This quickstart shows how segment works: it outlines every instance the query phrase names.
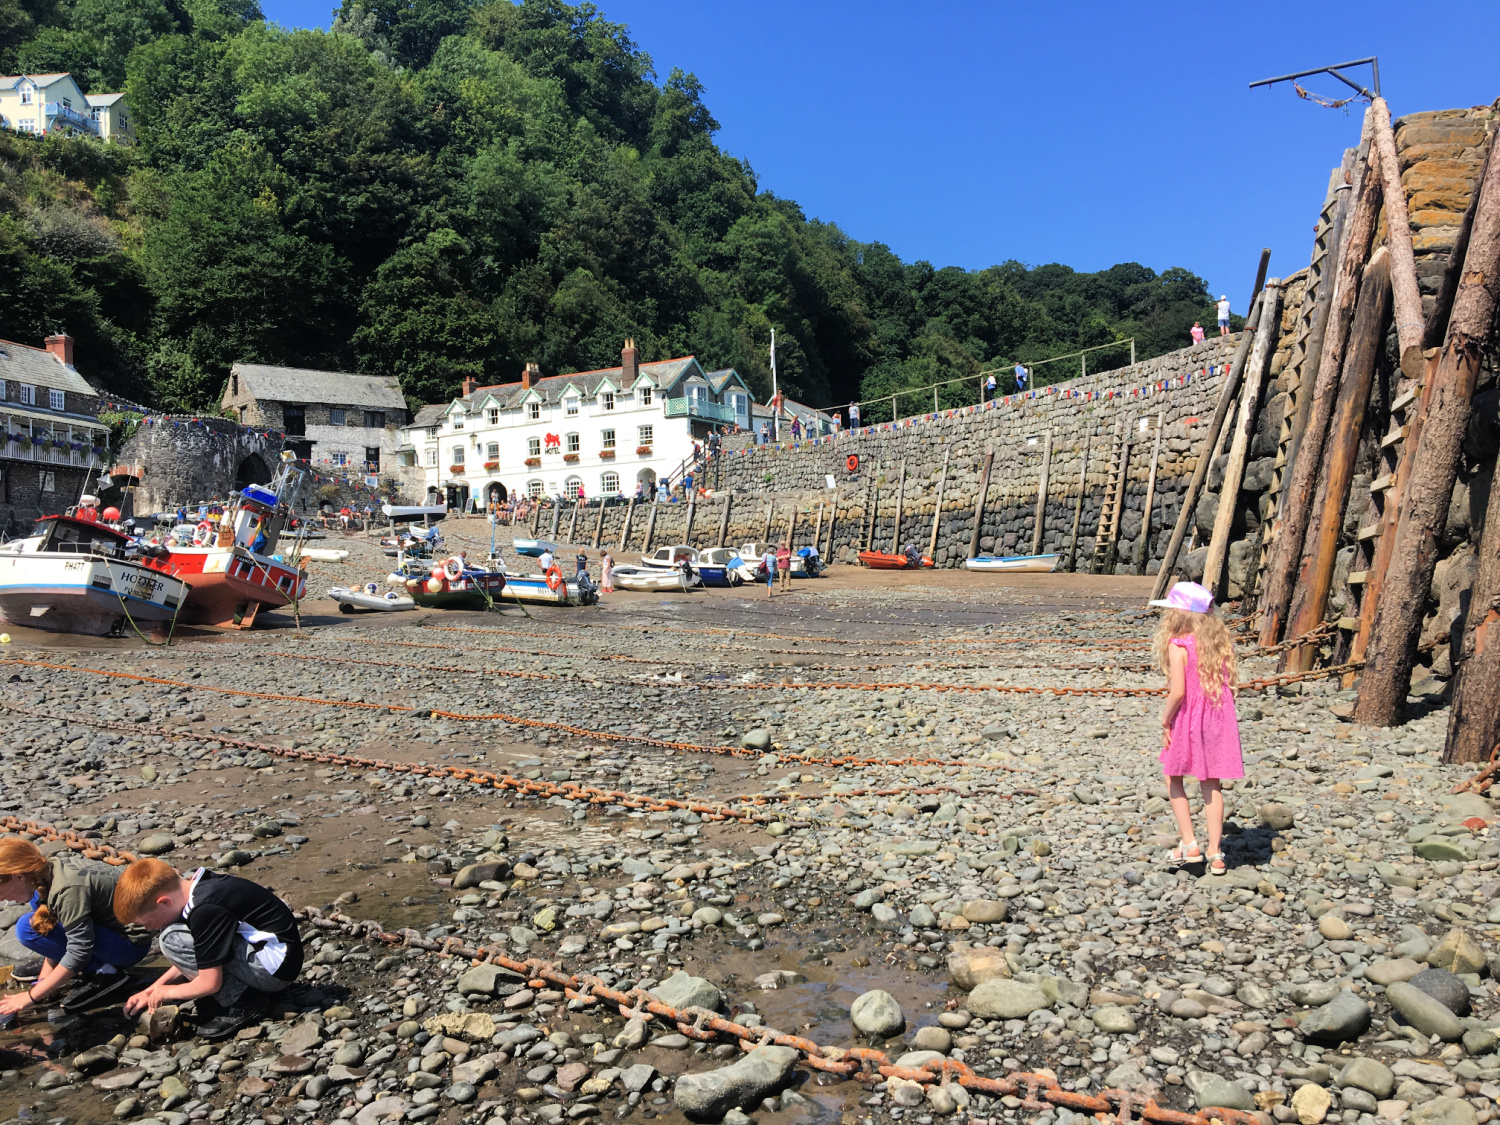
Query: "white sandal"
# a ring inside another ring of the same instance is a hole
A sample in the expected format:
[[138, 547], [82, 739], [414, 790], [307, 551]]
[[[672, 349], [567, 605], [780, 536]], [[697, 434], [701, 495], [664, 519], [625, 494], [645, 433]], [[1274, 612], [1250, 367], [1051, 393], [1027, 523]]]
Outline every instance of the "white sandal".
[[1168, 854], [1167, 858], [1169, 862], [1178, 864], [1187, 863], [1201, 862], [1203, 858], [1198, 844], [1194, 841], [1190, 843], [1181, 843]]

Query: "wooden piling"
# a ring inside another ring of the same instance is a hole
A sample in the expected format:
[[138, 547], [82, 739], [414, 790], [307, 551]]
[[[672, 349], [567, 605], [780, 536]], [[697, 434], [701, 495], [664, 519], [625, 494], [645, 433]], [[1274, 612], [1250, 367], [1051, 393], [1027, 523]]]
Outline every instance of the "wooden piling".
[[1155, 489], [1162, 438], [1164, 411], [1159, 411], [1155, 423], [1156, 431], [1150, 463], [1141, 527], [1139, 535], [1135, 573], [1143, 576], [1150, 557], [1150, 538]]
[[684, 545], [691, 546], [691, 536], [692, 528], [695, 516], [696, 496], [694, 494], [688, 502], [685, 520], [685, 527], [682, 539]]
[[561, 515], [562, 505], [554, 500], [553, 505], [552, 521], [549, 533], [549, 538], [555, 541], [557, 538]]
[[596, 522], [592, 543], [592, 547], [596, 549], [601, 547], [602, 531], [605, 515], [606, 506], [603, 498], [601, 498], [599, 512]]
[[946, 475], [951, 447], [945, 447], [943, 462], [941, 467], [928, 552], [928, 557], [935, 560], [937, 551], [937, 541], [939, 532], [943, 498], [946, 484]]
[[987, 449], [980, 482], [975, 501], [974, 517], [974, 525], [968, 550], [967, 558], [971, 559], [977, 556], [981, 536], [982, 524], [994, 457], [994, 449], [991, 445]]
[[820, 500], [818, 508], [812, 545], [816, 551], [820, 548], [824, 509], [824, 502]]
[[573, 509], [571, 514], [567, 542], [570, 544], [575, 543], [576, 528], [580, 509], [582, 505], [581, 500], [575, 499], [573, 503]]
[[623, 522], [618, 549], [623, 552], [626, 548], [632, 521], [633, 513], [637, 498], [631, 496], [628, 501], [627, 508]]
[[656, 522], [659, 501], [653, 498], [647, 526], [641, 549], [643, 554], [649, 554]]
[[900, 536], [902, 513], [904, 502], [904, 487], [906, 471], [906, 460], [904, 457], [900, 464], [892, 538], [891, 554], [900, 553]]
[[1417, 278], [1406, 193], [1401, 177], [1388, 106], [1383, 98], [1375, 97], [1371, 105], [1373, 125], [1373, 147], [1379, 154], [1378, 168], [1382, 180], [1386, 223], [1386, 244], [1391, 258], [1389, 271], [1402, 371], [1408, 378], [1416, 378], [1421, 374], [1423, 362], [1424, 314]]
[[1034, 529], [1031, 554], [1036, 555], [1040, 553], [1043, 537], [1052, 450], [1052, 434], [1049, 428], [1044, 437], [1044, 447], [1037, 494]]
[[1087, 488], [1086, 478], [1092, 439], [1092, 425], [1088, 430], [1080, 464], [1079, 491], [1076, 501], [1068, 551], [1068, 571], [1076, 572], [1076, 554], [1083, 506]]
[[732, 504], [732, 494], [725, 492], [724, 497], [724, 510], [722, 514], [718, 536], [717, 546], [723, 548], [726, 544], [727, 534]]

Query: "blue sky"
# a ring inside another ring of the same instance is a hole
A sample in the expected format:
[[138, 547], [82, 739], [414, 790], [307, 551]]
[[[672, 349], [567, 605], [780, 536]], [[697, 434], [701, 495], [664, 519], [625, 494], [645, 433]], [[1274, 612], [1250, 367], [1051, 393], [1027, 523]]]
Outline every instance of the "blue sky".
[[[1250, 80], [1378, 54], [1383, 90], [1394, 114], [1488, 103], [1500, 95], [1500, 4], [1492, 0], [1449, 0], [1431, 15], [1385, 0], [1352, 5], [1158, 3], [979, 3], [957, 0], [936, 4], [699, 0], [598, 0], [606, 17], [627, 24], [664, 79], [674, 65], [695, 72], [706, 86], [706, 102], [722, 127], [717, 141], [755, 169], [762, 187], [798, 201], [809, 215], [836, 223], [854, 238], [887, 242], [903, 259], [977, 268], [1012, 258], [1031, 264], [1057, 261], [1085, 271], [1134, 260], [1159, 270], [1179, 264], [1199, 274], [1243, 312], [1261, 247], [1271, 247], [1273, 277], [1306, 265], [1316, 213], [1343, 148], [1358, 142], [1360, 104], [1333, 111], [1296, 98], [1289, 84], [1249, 91]], [[289, 26], [328, 26], [330, 0], [263, 0], [268, 18]], [[1327, 76], [1303, 81], [1315, 93], [1341, 98], [1348, 89]]]

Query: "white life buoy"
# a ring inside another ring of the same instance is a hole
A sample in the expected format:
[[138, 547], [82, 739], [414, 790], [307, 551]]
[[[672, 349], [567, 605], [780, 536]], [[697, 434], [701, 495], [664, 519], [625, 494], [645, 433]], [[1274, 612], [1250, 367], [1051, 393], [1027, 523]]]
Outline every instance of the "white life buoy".
[[210, 522], [205, 519], [198, 524], [193, 532], [192, 541], [195, 546], [206, 546], [216, 537], [215, 530]]
[[456, 581], [462, 576], [464, 569], [464, 561], [456, 555], [447, 559], [443, 565], [443, 574], [451, 581]]

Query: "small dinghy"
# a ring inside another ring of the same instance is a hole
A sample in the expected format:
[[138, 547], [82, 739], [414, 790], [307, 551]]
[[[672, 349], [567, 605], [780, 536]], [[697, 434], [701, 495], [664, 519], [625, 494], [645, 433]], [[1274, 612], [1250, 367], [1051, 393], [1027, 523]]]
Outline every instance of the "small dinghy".
[[[690, 580], [681, 569], [667, 569], [629, 565], [615, 567], [612, 572], [612, 581], [617, 588], [624, 590], [656, 592], [689, 592]], [[698, 584], [698, 579], [694, 578], [690, 584]]]
[[448, 509], [446, 503], [418, 506], [399, 506], [388, 504], [383, 504], [381, 510], [384, 515], [392, 521], [435, 520], [441, 520], [447, 513]]
[[555, 565], [546, 575], [508, 576], [503, 595], [496, 599], [499, 605], [509, 602], [515, 602], [550, 605], [581, 606], [592, 605], [598, 603], [598, 590], [592, 583], [564, 580]]
[[536, 558], [547, 552], [557, 555], [559, 548], [558, 544], [548, 541], [532, 539], [517, 539], [512, 542], [512, 549], [519, 555]]
[[308, 561], [325, 562], [344, 562], [349, 556], [349, 551], [342, 549], [320, 548], [303, 549], [300, 556]]
[[747, 580], [743, 569], [744, 565], [735, 549], [727, 547], [716, 547], [700, 551], [696, 570], [701, 582], [705, 587], [738, 587]]
[[372, 582], [361, 588], [331, 587], [327, 596], [339, 604], [341, 612], [350, 613], [358, 611], [385, 612], [408, 610], [415, 608], [415, 601], [410, 597], [391, 591], [381, 595], [377, 584]]
[[977, 556], [965, 562], [966, 569], [977, 571], [997, 571], [1042, 573], [1052, 572], [1056, 569], [1060, 556], [1055, 553], [1049, 554], [1021, 556]]
[[905, 554], [897, 554], [871, 550], [859, 552], [858, 557], [861, 563], [873, 569], [912, 569], [920, 567], [929, 568], [934, 565], [932, 560], [924, 556], [920, 558], [920, 562], [915, 562]]

